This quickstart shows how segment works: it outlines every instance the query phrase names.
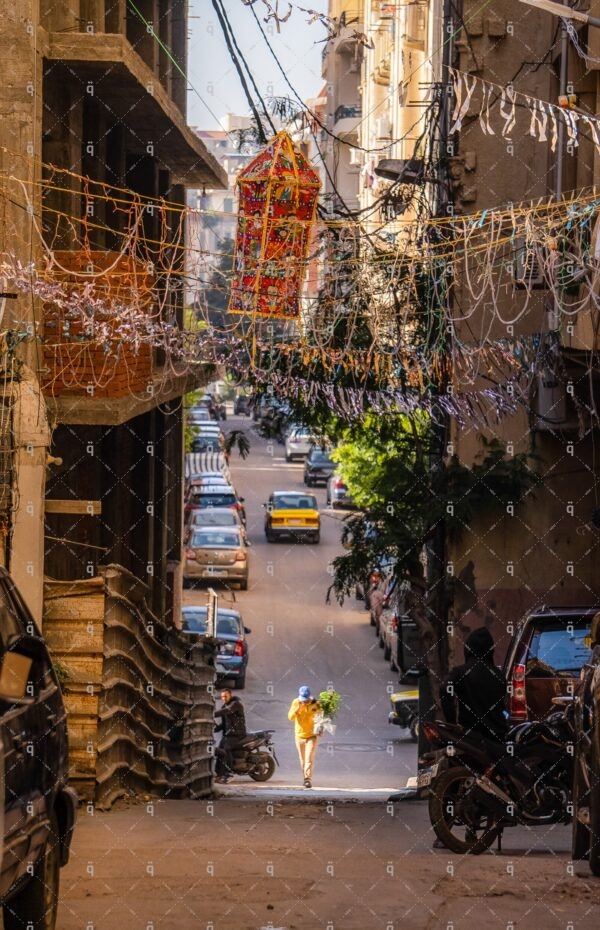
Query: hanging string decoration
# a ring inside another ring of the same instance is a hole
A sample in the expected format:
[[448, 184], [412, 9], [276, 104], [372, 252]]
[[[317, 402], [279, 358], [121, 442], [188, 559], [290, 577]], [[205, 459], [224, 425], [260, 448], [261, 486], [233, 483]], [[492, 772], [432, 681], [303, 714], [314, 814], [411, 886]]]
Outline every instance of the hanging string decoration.
[[311, 232], [315, 220], [320, 179], [301, 153], [296, 150], [289, 135], [283, 130], [275, 136], [267, 147], [240, 173], [237, 183], [239, 190], [239, 214], [229, 312], [264, 316], [282, 319], [297, 319]]

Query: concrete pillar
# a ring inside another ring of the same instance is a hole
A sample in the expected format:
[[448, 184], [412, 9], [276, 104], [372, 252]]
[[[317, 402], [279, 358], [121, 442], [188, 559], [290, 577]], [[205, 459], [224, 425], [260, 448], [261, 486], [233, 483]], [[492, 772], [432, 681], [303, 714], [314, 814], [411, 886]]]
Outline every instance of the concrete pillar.
[[[107, 31], [105, 27], [105, 0], [81, 0], [81, 18], [82, 22], [81, 29], [90, 33], [103, 33]], [[113, 1], [109, 0], [109, 4]]]
[[126, 35], [127, 27], [126, 28], [127, 8], [126, 0], [109, 0], [106, 5], [105, 20], [105, 29], [107, 33], [112, 33]]
[[[39, 22], [46, 30], [59, 32], [74, 31], [79, 31], [80, 5], [80, 0], [39, 0]], [[19, 1], [20, 14], [24, 16], [22, 9], [23, 4]]]
[[50, 440], [45, 404], [40, 395], [38, 383], [32, 372], [25, 368], [22, 381], [14, 386], [15, 406], [13, 416], [16, 438], [15, 464], [17, 505], [10, 542], [8, 570], [37, 622], [41, 624], [42, 614], [44, 566], [44, 506], [47, 450]]
[[[187, 0], [174, 0], [171, 4], [171, 28], [172, 42], [171, 46], [173, 57], [178, 63], [184, 74], [187, 73], [187, 30], [188, 24], [187, 20], [188, 14]], [[173, 66], [171, 80], [171, 97], [185, 118], [187, 107], [187, 82], [179, 70]]]

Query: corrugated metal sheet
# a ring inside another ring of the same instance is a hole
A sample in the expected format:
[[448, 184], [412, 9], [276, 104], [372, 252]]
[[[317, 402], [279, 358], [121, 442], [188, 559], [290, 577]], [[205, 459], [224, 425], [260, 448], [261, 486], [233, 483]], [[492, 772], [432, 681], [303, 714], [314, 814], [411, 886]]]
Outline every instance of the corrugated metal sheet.
[[69, 718], [71, 781], [81, 797], [109, 807], [119, 795], [146, 794], [164, 797], [205, 796], [212, 790], [212, 757], [209, 750], [213, 735], [213, 697], [214, 671], [212, 647], [192, 641], [151, 614], [145, 603], [146, 585], [119, 566], [109, 566], [102, 570], [103, 577], [77, 582], [46, 582], [44, 632], [61, 671]]

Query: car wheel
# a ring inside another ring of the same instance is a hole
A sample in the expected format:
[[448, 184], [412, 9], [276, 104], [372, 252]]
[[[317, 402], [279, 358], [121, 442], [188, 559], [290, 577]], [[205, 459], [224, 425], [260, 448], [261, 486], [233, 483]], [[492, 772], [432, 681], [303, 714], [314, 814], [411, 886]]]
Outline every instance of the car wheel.
[[265, 533], [266, 541], [270, 543], [274, 542], [274, 538], [272, 533], [269, 527], [265, 527]]
[[241, 581], [239, 586], [241, 591], [247, 591], [248, 589], [248, 580], [246, 579]]
[[244, 690], [246, 683], [246, 673], [238, 677], [235, 681], [235, 688], [238, 690]]
[[4, 930], [22, 930], [27, 927], [31, 930], [55, 930], [56, 925], [59, 893], [60, 865], [60, 840], [58, 824], [53, 813], [50, 818], [49, 832], [40, 857], [29, 880], [23, 884], [19, 891], [4, 904], [3, 908]]
[[410, 724], [410, 734], [414, 743], [418, 742], [419, 728], [419, 720], [416, 716]]
[[320, 542], [320, 532], [317, 533], [313, 535], [313, 543], [315, 544], [319, 544]]

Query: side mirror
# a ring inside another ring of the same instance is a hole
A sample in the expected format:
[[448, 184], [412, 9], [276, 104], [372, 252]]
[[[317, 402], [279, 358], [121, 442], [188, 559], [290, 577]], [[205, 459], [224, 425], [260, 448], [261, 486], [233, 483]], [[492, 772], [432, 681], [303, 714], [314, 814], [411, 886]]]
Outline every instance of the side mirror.
[[245, 634], [251, 634], [252, 630], [250, 629], [252, 628], [244, 627], [244, 630]]

